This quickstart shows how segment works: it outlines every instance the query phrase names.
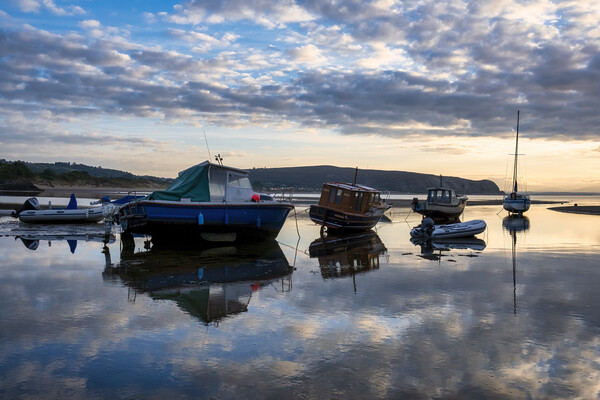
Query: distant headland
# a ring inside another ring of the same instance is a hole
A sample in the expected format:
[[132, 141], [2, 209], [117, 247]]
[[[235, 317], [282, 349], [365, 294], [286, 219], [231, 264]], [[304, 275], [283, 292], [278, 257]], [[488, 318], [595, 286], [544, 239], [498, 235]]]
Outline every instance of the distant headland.
[[[347, 168], [324, 165], [314, 166], [275, 168], [256, 168], [248, 169], [250, 179], [256, 190], [267, 191], [277, 191], [285, 188], [297, 192], [320, 192], [323, 183], [328, 181], [353, 182], [355, 178], [358, 183], [393, 193], [425, 193], [428, 188], [440, 185], [441, 178], [444, 187], [451, 188], [462, 194], [487, 195], [497, 195], [502, 193], [496, 184], [490, 180], [472, 180], [463, 178], [402, 171], [393, 171]], [[23, 191], [40, 192], [63, 188], [78, 188], [97, 189], [120, 188], [124, 190], [147, 189], [153, 190], [166, 188], [173, 179], [143, 175], [139, 176], [128, 172], [67, 162], [45, 163], [36, 163], [0, 160], [0, 191]]]

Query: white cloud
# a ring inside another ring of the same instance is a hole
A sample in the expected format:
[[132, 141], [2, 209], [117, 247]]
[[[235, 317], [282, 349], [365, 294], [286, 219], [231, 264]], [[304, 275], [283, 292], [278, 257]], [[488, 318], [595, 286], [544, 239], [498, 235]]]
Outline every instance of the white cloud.
[[84, 9], [79, 6], [70, 6], [66, 8], [62, 8], [57, 6], [52, 0], [20, 0], [17, 4], [23, 12], [39, 13], [43, 9], [47, 10], [55, 15], [60, 16], [82, 15], [86, 13]]
[[288, 50], [288, 54], [294, 62], [317, 65], [323, 64], [326, 60], [321, 51], [318, 47], [312, 44], [307, 44], [307, 45], [292, 49]]

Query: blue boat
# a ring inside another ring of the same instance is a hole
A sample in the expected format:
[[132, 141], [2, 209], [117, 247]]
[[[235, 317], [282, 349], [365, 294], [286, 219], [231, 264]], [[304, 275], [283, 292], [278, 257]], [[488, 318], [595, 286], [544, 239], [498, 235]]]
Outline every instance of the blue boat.
[[176, 180], [165, 190], [154, 192], [147, 197], [127, 203], [120, 208], [118, 218], [124, 233], [151, 235], [153, 242], [163, 241], [224, 242], [257, 241], [276, 237], [283, 225], [289, 213], [294, 207], [291, 203], [275, 201], [271, 196], [254, 193], [246, 171], [205, 161], [181, 172]]

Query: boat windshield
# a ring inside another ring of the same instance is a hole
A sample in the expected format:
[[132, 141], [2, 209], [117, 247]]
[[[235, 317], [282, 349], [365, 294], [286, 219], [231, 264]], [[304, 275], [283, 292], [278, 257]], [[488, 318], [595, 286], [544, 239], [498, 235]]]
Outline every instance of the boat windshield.
[[254, 192], [251, 185], [249, 178], [245, 175], [240, 175], [229, 171], [228, 176], [228, 182], [226, 190], [226, 201], [250, 201]]
[[254, 193], [249, 179], [247, 175], [238, 173], [224, 169], [214, 167], [210, 169], [209, 178], [210, 201], [215, 202], [220, 202], [224, 201], [231, 202], [239, 202], [250, 201], [252, 196]]
[[428, 192], [428, 196], [427, 200], [431, 203], [437, 203], [448, 204], [452, 202], [452, 198], [455, 197], [454, 190], [444, 189], [430, 189]]

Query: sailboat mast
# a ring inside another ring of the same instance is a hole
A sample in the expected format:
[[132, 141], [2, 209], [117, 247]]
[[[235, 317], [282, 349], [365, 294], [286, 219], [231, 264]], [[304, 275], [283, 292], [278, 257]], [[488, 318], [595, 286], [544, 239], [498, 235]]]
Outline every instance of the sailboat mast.
[[519, 124], [519, 109], [517, 112], [517, 121], [516, 136], [515, 155], [514, 159], [513, 180], [513, 190], [516, 194], [517, 190], [517, 178], [518, 156], [518, 146]]

